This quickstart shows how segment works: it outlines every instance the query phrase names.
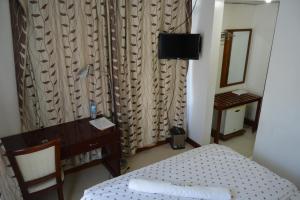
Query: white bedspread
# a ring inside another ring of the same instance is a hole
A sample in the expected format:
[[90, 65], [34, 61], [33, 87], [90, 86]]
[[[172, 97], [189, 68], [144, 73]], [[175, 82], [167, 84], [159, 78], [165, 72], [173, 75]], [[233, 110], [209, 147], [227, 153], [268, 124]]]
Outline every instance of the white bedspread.
[[277, 199], [282, 200], [295, 200], [300, 199], [300, 194], [296, 187], [289, 181], [280, 177], [269, 170], [235, 152], [229, 148], [219, 145], [212, 144], [191, 150], [173, 157], [110, 180], [104, 182], [90, 188], [85, 191], [82, 200], [163, 200], [173, 199], [182, 200], [187, 200], [193, 198], [183, 198], [159, 194], [154, 194], [134, 192], [128, 190], [128, 183], [131, 178], [144, 178], [170, 182], [174, 184], [183, 185], [218, 186], [228, 187], [231, 191], [232, 199], [237, 200], [273, 200]]

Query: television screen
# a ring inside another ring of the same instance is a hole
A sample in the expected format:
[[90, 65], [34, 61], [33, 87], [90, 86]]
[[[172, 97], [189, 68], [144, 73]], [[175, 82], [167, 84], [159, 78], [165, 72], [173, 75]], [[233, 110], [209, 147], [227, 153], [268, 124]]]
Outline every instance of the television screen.
[[201, 38], [200, 34], [175, 34], [165, 33], [161, 33], [159, 34], [158, 55], [159, 59], [198, 59], [201, 49]]

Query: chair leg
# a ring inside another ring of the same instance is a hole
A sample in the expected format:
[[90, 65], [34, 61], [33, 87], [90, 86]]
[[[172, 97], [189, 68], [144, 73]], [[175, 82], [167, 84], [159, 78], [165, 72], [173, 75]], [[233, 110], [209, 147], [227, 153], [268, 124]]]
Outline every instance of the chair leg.
[[62, 183], [57, 189], [58, 199], [60, 200], [64, 200], [63, 189]]

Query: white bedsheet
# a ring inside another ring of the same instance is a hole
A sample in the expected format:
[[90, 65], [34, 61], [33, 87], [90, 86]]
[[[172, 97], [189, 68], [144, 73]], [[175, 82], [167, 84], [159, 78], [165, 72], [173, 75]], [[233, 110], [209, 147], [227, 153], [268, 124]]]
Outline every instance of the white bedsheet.
[[154, 194], [134, 192], [128, 190], [128, 183], [131, 178], [144, 178], [170, 182], [174, 184], [183, 185], [218, 186], [228, 187], [231, 191], [232, 199], [237, 200], [273, 200], [277, 199], [282, 200], [299, 200], [300, 194], [295, 185], [287, 180], [280, 177], [269, 170], [235, 152], [229, 148], [219, 145], [212, 144], [197, 148], [140, 169], [104, 182], [87, 189], [84, 193], [82, 200], [169, 200], [167, 199], [187, 200], [193, 198], [183, 198], [159, 194]]

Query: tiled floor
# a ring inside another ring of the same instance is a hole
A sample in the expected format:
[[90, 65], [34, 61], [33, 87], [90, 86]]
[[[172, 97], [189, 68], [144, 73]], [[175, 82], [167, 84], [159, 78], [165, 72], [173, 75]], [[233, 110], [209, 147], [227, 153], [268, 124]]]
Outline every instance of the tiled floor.
[[226, 141], [220, 141], [220, 144], [227, 146], [233, 149], [243, 155], [247, 157], [252, 157], [253, 150], [254, 146], [256, 133], [252, 133], [252, 132], [251, 128], [245, 128], [246, 132], [244, 135], [233, 138]]
[[[65, 200], [79, 200], [82, 196], [85, 189], [109, 179], [111, 177], [109, 173], [103, 165], [98, 165], [67, 176], [65, 177], [64, 188], [64, 192]], [[131, 171], [148, 165], [178, 154], [188, 150], [194, 148], [188, 144], [187, 144], [185, 149], [179, 150], [173, 150], [170, 145], [166, 144], [141, 152], [134, 156], [128, 159], [129, 171]], [[222, 140], [220, 143], [233, 149], [237, 151], [247, 157], [250, 157], [252, 154], [255, 138], [255, 134], [252, 134], [251, 129], [247, 127], [246, 132], [243, 136], [236, 137], [224, 142]], [[57, 198], [55, 191], [51, 191], [45, 195], [44, 200], [56, 200]]]
[[252, 157], [253, 150], [254, 146], [256, 133], [252, 133], [252, 132], [251, 128], [245, 128], [246, 132], [244, 135], [229, 139], [230, 140], [224, 141], [220, 140], [220, 144], [227, 146], [238, 152], [243, 155], [249, 158], [250, 157]]

